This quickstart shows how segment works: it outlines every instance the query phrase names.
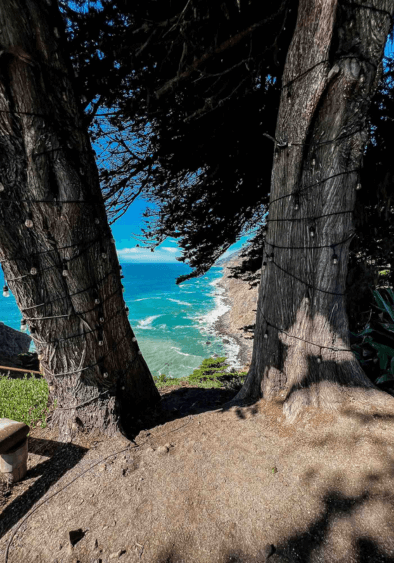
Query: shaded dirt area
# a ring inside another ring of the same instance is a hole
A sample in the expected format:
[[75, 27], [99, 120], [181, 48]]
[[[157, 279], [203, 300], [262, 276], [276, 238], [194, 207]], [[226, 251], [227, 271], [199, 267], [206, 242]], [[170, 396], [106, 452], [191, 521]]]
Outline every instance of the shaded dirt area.
[[[234, 392], [218, 389], [208, 390], [184, 386], [165, 389], [159, 409], [141, 422], [133, 443], [122, 437], [114, 439], [80, 437], [70, 444], [59, 444], [55, 431], [35, 428], [29, 438], [29, 472], [23, 481], [3, 490], [0, 524], [0, 562], [4, 562], [11, 535], [18, 529], [9, 547], [8, 562], [85, 563], [119, 561], [123, 563], [197, 563], [327, 562], [394, 563], [394, 412], [382, 412], [366, 407], [361, 410], [350, 404], [338, 414], [308, 410], [293, 425], [283, 421], [281, 400], [226, 408]], [[76, 543], [71, 547], [68, 532], [77, 530]]]

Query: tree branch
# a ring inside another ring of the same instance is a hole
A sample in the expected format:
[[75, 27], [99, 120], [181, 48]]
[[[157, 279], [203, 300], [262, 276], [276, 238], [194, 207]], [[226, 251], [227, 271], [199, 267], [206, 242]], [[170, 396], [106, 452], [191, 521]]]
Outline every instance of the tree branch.
[[245, 37], [263, 25], [268, 23], [278, 16], [284, 9], [287, 2], [287, 0], [283, 1], [279, 10], [274, 14], [268, 18], [254, 24], [224, 42], [211, 52], [206, 53], [201, 57], [195, 61], [193, 63], [187, 70], [175, 77], [169, 81], [155, 93], [156, 98], [158, 99], [170, 91], [177, 84], [188, 77], [204, 63], [212, 57], [236, 45]]

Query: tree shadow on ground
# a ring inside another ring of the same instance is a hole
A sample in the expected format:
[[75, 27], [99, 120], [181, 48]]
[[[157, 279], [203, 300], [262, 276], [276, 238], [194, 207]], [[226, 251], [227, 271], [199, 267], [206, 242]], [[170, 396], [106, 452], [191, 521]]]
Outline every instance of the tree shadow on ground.
[[[76, 465], [77, 465], [84, 456], [88, 449], [71, 443], [59, 443], [58, 441], [41, 439], [29, 437], [29, 453], [40, 455], [48, 456], [47, 460], [28, 470], [23, 480], [17, 484], [28, 485], [29, 480], [36, 479], [23, 493], [19, 495], [5, 507], [1, 514], [0, 525], [0, 538], [4, 536], [16, 523], [26, 515], [29, 510], [33, 507], [52, 485], [58, 481], [61, 477]], [[12, 494], [12, 492], [8, 490], [8, 494]], [[7, 495], [7, 488], [5, 491]]]
[[242, 420], [246, 417], [244, 410], [240, 407], [250, 407], [247, 411], [249, 415], [256, 415], [258, 411], [254, 401], [253, 406], [240, 402], [235, 404], [231, 402], [238, 391], [220, 388], [212, 388], [208, 389], [204, 388], [183, 387], [174, 389], [170, 389], [163, 392], [160, 403], [155, 407], [140, 414], [138, 419], [130, 419], [130, 437], [134, 438], [142, 429], [147, 430], [174, 420], [185, 418], [191, 415], [196, 415], [208, 412], [219, 410], [225, 411], [232, 407], [236, 406], [235, 415]]
[[[256, 555], [251, 556], [241, 549], [224, 547], [219, 555], [219, 560], [225, 563], [313, 563], [333, 563], [338, 561], [336, 553], [330, 553], [329, 537], [335, 524], [352, 517], [356, 510], [370, 502], [377, 500], [373, 494], [366, 492], [357, 496], [346, 496], [337, 490], [332, 490], [323, 497], [324, 509], [319, 517], [309, 525], [307, 529], [295, 533], [277, 546], [267, 545], [261, 547]], [[353, 536], [347, 540], [352, 542], [353, 553], [342, 552], [340, 561], [348, 561], [354, 563], [394, 563], [393, 549], [390, 547], [390, 553], [385, 552], [374, 538], [363, 535], [357, 537]], [[167, 550], [165, 547], [153, 563], [182, 563], [186, 561], [182, 553], [182, 548], [172, 541]], [[379, 494], [379, 499], [394, 506], [394, 500], [390, 494], [383, 500]], [[379, 530], [375, 536], [379, 537]], [[253, 551], [257, 551], [253, 545]], [[346, 540], [344, 546], [346, 549]]]

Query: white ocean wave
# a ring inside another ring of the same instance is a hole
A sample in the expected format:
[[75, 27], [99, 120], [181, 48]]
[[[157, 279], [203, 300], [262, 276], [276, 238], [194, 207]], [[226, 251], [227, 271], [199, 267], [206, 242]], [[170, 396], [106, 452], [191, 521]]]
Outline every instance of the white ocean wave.
[[221, 296], [217, 295], [215, 298], [215, 308], [208, 313], [204, 315], [199, 321], [205, 324], [209, 328], [213, 327], [214, 323], [223, 315], [230, 310], [230, 305], [225, 304]]
[[218, 337], [221, 341], [223, 338], [229, 341], [228, 343], [222, 343], [223, 351], [222, 355], [226, 356], [228, 363], [231, 367], [237, 368], [241, 367], [240, 362], [237, 360], [240, 348], [236, 341], [229, 336], [218, 335], [215, 331], [215, 324], [225, 313], [229, 311], [231, 307], [225, 303], [226, 289], [217, 285], [222, 278], [218, 277], [209, 284], [214, 288], [210, 295], [214, 297], [215, 307], [210, 311], [204, 315], [200, 314], [190, 318], [196, 323], [195, 328], [197, 328], [202, 336], [206, 336], [206, 340], [214, 340], [212, 344], [214, 348], [217, 343], [217, 339]]
[[216, 286], [222, 278], [220, 277], [217, 278], [211, 282], [210, 283], [209, 285], [214, 286]]
[[134, 300], [133, 301], [133, 302], [137, 302], [147, 300], [157, 299], [161, 299], [161, 297], [148, 297], [146, 298], [142, 298]]
[[195, 328], [195, 325], [177, 325], [172, 328], [176, 329], [191, 328]]
[[181, 355], [188, 356], [192, 356], [192, 354], [190, 354], [184, 353], [180, 351], [180, 348], [172, 346], [171, 349], [174, 349], [176, 352], [177, 353]]
[[142, 329], [148, 329], [152, 328], [152, 322], [157, 318], [164, 315], [160, 314], [160, 315], [156, 315], [150, 316], [138, 322], [137, 328]]
[[238, 356], [240, 348], [236, 341], [229, 336], [223, 337], [231, 342], [227, 343], [223, 343], [224, 354], [230, 367], [234, 368], [238, 368], [242, 367], [240, 361], [238, 360]]
[[193, 306], [190, 303], [181, 301], [176, 299], [170, 298], [166, 298], [169, 300], [173, 302], [175, 302], [182, 305]]

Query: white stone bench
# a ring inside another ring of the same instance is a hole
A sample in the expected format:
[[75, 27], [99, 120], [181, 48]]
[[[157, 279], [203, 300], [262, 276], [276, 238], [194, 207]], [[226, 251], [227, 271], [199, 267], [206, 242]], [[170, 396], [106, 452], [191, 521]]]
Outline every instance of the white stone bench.
[[25, 424], [5, 418], [0, 418], [0, 472], [4, 474], [9, 481], [14, 482], [20, 481], [25, 475], [27, 471], [28, 443], [27, 435], [31, 427]]

